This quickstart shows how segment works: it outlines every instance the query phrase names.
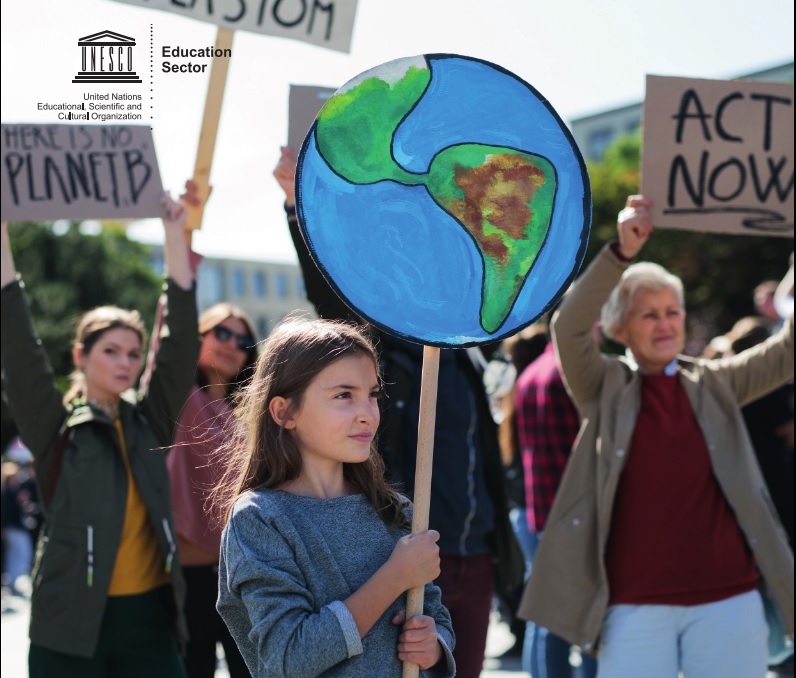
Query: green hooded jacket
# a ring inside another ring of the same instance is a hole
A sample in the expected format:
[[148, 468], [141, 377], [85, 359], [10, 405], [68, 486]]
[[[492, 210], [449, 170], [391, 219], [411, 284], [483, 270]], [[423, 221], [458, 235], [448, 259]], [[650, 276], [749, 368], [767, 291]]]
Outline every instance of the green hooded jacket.
[[[20, 281], [2, 288], [1, 335], [5, 391], [22, 438], [34, 456], [34, 466], [47, 519], [38, 542], [32, 576], [30, 641], [40, 646], [71, 655], [90, 657], [96, 652], [100, 628], [125, 516], [128, 480], [113, 420], [81, 399], [64, 406], [49, 361], [35, 332]], [[122, 399], [119, 412], [131, 469], [150, 517], [166, 569], [171, 572], [175, 633], [182, 644], [188, 639], [183, 607], [185, 587], [180, 567], [165, 458], [182, 407], [192, 387], [198, 352], [198, 325], [195, 290], [183, 290], [171, 281], [165, 285], [168, 302], [155, 364], [148, 387], [138, 393]]]

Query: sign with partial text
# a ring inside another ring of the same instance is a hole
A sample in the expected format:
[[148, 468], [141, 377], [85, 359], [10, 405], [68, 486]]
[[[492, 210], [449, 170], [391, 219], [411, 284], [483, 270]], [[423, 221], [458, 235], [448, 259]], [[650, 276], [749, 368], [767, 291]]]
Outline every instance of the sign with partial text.
[[305, 138], [322, 107], [335, 92], [334, 88], [306, 85], [290, 85], [288, 112], [288, 136], [287, 145], [294, 154], [298, 155]]
[[216, 0], [209, 2], [190, 0], [115, 0], [128, 4], [160, 10], [215, 24], [223, 28], [257, 33], [301, 41], [340, 52], [350, 53], [357, 0]]
[[794, 133], [793, 84], [749, 81], [723, 81], [653, 76], [648, 76], [644, 107], [641, 192], [655, 202], [651, 213], [655, 226], [711, 232], [793, 237], [794, 199]]
[[3, 221], [45, 221], [61, 219], [137, 219], [163, 216], [162, 198], [163, 189], [151, 132], [149, 126], [81, 125], [73, 124], [3, 124], [0, 129], [0, 201]]

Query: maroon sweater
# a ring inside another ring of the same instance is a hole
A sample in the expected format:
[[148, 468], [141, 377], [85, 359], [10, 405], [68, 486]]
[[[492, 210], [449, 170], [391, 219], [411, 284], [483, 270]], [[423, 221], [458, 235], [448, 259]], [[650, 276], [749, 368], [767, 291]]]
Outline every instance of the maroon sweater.
[[678, 376], [643, 375], [640, 410], [627, 459], [617, 490], [606, 557], [612, 604], [697, 605], [721, 600], [756, 588], [759, 578], [754, 559], [746, 544], [735, 517], [713, 473], [706, 443]]

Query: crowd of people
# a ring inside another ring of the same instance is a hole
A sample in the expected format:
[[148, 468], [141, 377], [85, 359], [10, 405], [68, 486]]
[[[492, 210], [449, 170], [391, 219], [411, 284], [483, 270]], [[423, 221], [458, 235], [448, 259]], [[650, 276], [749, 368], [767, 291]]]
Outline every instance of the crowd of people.
[[[273, 175], [284, 190], [287, 223], [317, 320], [288, 318], [261, 342], [247, 313], [226, 302], [196, 314], [197, 259], [184, 232], [186, 210], [199, 201], [192, 183], [178, 202], [164, 195], [166, 282], [147, 358], [147, 333], [139, 313], [110, 306], [90, 310], [79, 320], [72, 350], [75, 370], [69, 392], [61, 395], [33, 324], [4, 223], [0, 246], [4, 388], [21, 437], [3, 458], [3, 587], [11, 595], [22, 595], [17, 582], [31, 573], [30, 677], [91, 676], [213, 677], [221, 644], [230, 676], [398, 676], [405, 661], [431, 675], [479, 678], [494, 601], [510, 616], [524, 670], [534, 678], [714, 677], [761, 678], [770, 664], [793, 662], [786, 638], [793, 635], [793, 261], [781, 283], [767, 281], [751, 293], [759, 316], [743, 318], [696, 357], [686, 357], [685, 296], [681, 280], [656, 264], [637, 260], [653, 229], [646, 198], [632, 195], [617, 220], [617, 240], [607, 244], [567, 293], [554, 314], [497, 346], [441, 351], [428, 531], [410, 535], [422, 367], [422, 348], [367, 326], [341, 301], [314, 263], [299, 229], [294, 199], [295, 157], [285, 148]], [[423, 613], [407, 618], [404, 591], [424, 589]], [[498, 358], [506, 368], [499, 388], [490, 388], [489, 361]], [[605, 336], [625, 348], [622, 355], [603, 350]]]

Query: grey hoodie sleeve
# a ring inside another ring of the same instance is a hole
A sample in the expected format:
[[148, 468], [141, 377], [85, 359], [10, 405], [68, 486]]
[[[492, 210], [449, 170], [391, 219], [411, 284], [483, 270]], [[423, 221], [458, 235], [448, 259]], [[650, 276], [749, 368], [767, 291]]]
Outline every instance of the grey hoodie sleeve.
[[[241, 511], [231, 520], [224, 533], [218, 609], [243, 653], [252, 674], [280, 677], [316, 676], [346, 659], [362, 653], [363, 647], [352, 615], [341, 601], [335, 601], [314, 612], [311, 596], [290, 546], [274, 527], [261, 521], [248, 525], [253, 519], [251, 512]], [[246, 537], [256, 535], [255, 540]]]

